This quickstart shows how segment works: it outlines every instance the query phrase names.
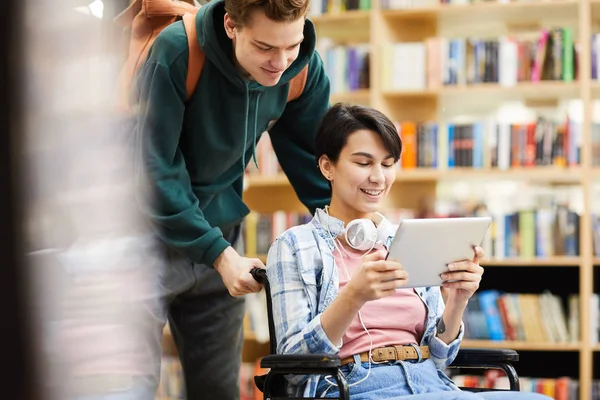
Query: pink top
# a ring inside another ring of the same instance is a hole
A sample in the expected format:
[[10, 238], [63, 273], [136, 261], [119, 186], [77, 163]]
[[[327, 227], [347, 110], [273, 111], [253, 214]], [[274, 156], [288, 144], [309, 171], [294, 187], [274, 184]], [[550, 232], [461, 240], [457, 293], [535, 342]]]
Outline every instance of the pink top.
[[[361, 309], [360, 314], [365, 325], [373, 341], [373, 349], [380, 347], [394, 345], [419, 344], [424, 331], [425, 320], [427, 315], [427, 310], [425, 304], [412, 288], [397, 289], [395, 294], [381, 299], [366, 302]], [[370, 338], [361, 323], [357, 314], [342, 338], [342, 345], [339, 356], [341, 358], [368, 351], [370, 346]], [[365, 252], [352, 252], [344, 247], [341, 255], [339, 250], [334, 250], [334, 255], [339, 277], [339, 289], [341, 290], [349, 280], [345, 270], [352, 276], [361, 263], [360, 255]], [[343, 252], [344, 250], [353, 257], [349, 257]], [[337, 242], [337, 248], [342, 246]]]

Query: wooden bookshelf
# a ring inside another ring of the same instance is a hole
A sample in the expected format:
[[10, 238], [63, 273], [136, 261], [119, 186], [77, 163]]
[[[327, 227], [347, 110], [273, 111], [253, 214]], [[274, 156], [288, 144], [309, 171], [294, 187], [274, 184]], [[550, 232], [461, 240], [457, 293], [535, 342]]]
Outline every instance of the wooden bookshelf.
[[460, 347], [465, 348], [506, 348], [515, 350], [536, 351], [550, 351], [555, 352], [576, 351], [580, 351], [583, 346], [579, 343], [543, 343], [520, 341], [502, 341], [480, 340], [464, 340]]
[[563, 12], [566, 10], [577, 10], [578, 4], [578, 0], [554, 0], [548, 1], [543, 0], [539, 1], [501, 3], [499, 2], [483, 2], [471, 4], [439, 4], [435, 6], [384, 10], [381, 11], [384, 17], [391, 19], [421, 19], [453, 15], [463, 15], [466, 11], [470, 16], [493, 13], [496, 19], [504, 20], [513, 17], [520, 16], [524, 13], [533, 12]]
[[[600, 0], [561, 0], [502, 3], [484, 2], [468, 5], [439, 5], [434, 7], [399, 10], [382, 10], [379, 0], [372, 0], [372, 11], [355, 11], [311, 17], [316, 26], [319, 36], [329, 36], [341, 43], [358, 43], [366, 40], [371, 44], [369, 78], [371, 88], [347, 93], [337, 93], [331, 96], [331, 102], [344, 101], [370, 105], [382, 111], [395, 121], [407, 120], [443, 120], [445, 105], [456, 103], [469, 107], [482, 99], [488, 102], [498, 102], [511, 99], [552, 102], [567, 98], [580, 98], [583, 104], [581, 163], [577, 167], [519, 168], [506, 170], [488, 169], [403, 169], [398, 171], [395, 186], [400, 188], [390, 192], [394, 205], [416, 205], [421, 195], [434, 193], [438, 184], [453, 181], [522, 181], [555, 185], [577, 185], [583, 192], [583, 210], [580, 221], [580, 255], [576, 257], [556, 257], [525, 259], [488, 259], [481, 264], [487, 268], [505, 268], [534, 267], [540, 269], [566, 267], [578, 272], [580, 339], [578, 343], [546, 343], [515, 341], [493, 341], [465, 340], [462, 347], [510, 348], [522, 351], [547, 352], [576, 352], [579, 356], [580, 399], [589, 399], [593, 375], [593, 354], [600, 351], [600, 345], [592, 345], [589, 326], [590, 312], [590, 298], [593, 292], [594, 265], [600, 266], [600, 259], [593, 256], [591, 221], [590, 213], [592, 202], [591, 187], [594, 182], [600, 182], [600, 166], [591, 166], [591, 139], [592, 101], [600, 96], [600, 82], [591, 81], [591, 34], [596, 23], [600, 29]], [[468, 35], [471, 24], [490, 24], [495, 31], [508, 35], [532, 27], [560, 26], [562, 19], [573, 28], [579, 50], [579, 72], [577, 80], [568, 82], [558, 81], [524, 82], [509, 86], [490, 84], [443, 86], [418, 90], [391, 90], [382, 83], [381, 66], [383, 62], [382, 44], [399, 42], [422, 41], [431, 36], [449, 36], [453, 26], [460, 23], [460, 36]], [[248, 176], [244, 199], [251, 210], [263, 213], [279, 210], [292, 211], [304, 211], [286, 177], [280, 174], [272, 176]], [[265, 262], [265, 255], [258, 256]]]
[[494, 83], [485, 84], [448, 86], [435, 89], [431, 89], [416, 91], [382, 91], [382, 95], [387, 98], [418, 97], [459, 96], [503, 96], [510, 95], [514, 97], [540, 98], [557, 97], [570, 97], [577, 96], [580, 89], [579, 82], [542, 82], [520, 83], [513, 86], [504, 86]]
[[333, 104], [337, 102], [350, 102], [364, 104], [368, 104], [371, 95], [369, 89], [360, 89], [362, 90], [350, 91], [352, 92], [335, 93], [330, 96], [330, 102]]
[[581, 257], [555, 256], [554, 257], [542, 258], [522, 258], [500, 259], [485, 259], [480, 264], [484, 267], [552, 267], [579, 267], [581, 264]]
[[[527, 168], [523, 168], [513, 168], [508, 170], [490, 169], [457, 168], [453, 169], [436, 169], [420, 168], [401, 170], [397, 172], [396, 182], [424, 182], [448, 180], [460, 181], [461, 180], [487, 180], [491, 179], [502, 180], [521, 180], [552, 183], [580, 183], [583, 178], [584, 171], [579, 167], [535, 167]], [[247, 190], [251, 191], [268, 187], [282, 187], [290, 185], [287, 177], [283, 174], [275, 175], [252, 175], [248, 176], [249, 185]]]

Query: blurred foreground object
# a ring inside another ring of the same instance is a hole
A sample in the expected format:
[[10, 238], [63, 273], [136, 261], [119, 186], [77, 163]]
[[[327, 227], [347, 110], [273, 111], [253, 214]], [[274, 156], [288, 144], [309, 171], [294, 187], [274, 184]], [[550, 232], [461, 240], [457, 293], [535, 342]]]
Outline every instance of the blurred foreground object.
[[[153, 297], [157, 263], [136, 211], [129, 166], [132, 158], [129, 133], [121, 129], [121, 122], [113, 111], [116, 77], [122, 61], [112, 19], [128, 3], [121, 1], [68, 1], [32, 0], [27, 2], [23, 27], [25, 60], [23, 68], [24, 118], [23, 153], [26, 167], [25, 244], [36, 327], [35, 333], [41, 352], [40, 373], [43, 379], [42, 399], [110, 399], [132, 386], [137, 379], [153, 374], [159, 366], [152, 365], [149, 350], [143, 347], [141, 338], [146, 332], [145, 321], [136, 319], [142, 299]], [[138, 392], [136, 399], [150, 398]]]

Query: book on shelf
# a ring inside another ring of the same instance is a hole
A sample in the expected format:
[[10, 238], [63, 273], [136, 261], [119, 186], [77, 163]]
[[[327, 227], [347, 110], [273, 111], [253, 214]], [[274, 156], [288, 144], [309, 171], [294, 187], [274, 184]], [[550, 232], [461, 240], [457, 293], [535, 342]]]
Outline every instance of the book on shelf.
[[[554, 27], [547, 29], [543, 29], [533, 38], [505, 36], [494, 39], [431, 37], [419, 42], [403, 42], [384, 45], [382, 49], [382, 87], [386, 90], [417, 90], [436, 89], [443, 86], [472, 85], [487, 83], [495, 83], [504, 86], [514, 86], [522, 82], [558, 81], [570, 82], [578, 79], [578, 45], [574, 40], [572, 27]], [[409, 58], [411, 63], [403, 62]]]
[[254, 162], [249, 162], [246, 171], [248, 174], [264, 176], [273, 176], [282, 172], [282, 169], [278, 161], [272, 145], [272, 143], [268, 132], [264, 132], [260, 138], [256, 146], [256, 159], [258, 166], [256, 166]]
[[[591, 128], [591, 135], [592, 157], [592, 166], [600, 166], [600, 122], [593, 122]], [[600, 103], [599, 101], [595, 103]]]
[[600, 259], [600, 213], [591, 213], [592, 232], [593, 248], [593, 252], [594, 256]]
[[330, 94], [336, 94], [350, 92], [370, 88], [370, 83], [369, 79], [370, 71], [370, 44], [366, 43], [351, 45], [347, 45], [337, 44], [329, 38], [320, 38], [317, 45], [317, 49], [322, 57], [325, 70], [330, 80]]
[[591, 49], [591, 79], [595, 81], [600, 80], [600, 33], [593, 33], [591, 36], [590, 51]]
[[269, 342], [270, 338], [268, 326], [268, 318], [266, 297], [264, 291], [256, 293], [251, 293], [245, 296], [246, 302], [245, 300], [246, 312], [244, 322], [244, 336], [245, 338], [254, 340], [255, 342], [264, 344]]
[[589, 301], [590, 312], [589, 315], [589, 322], [590, 344], [593, 345], [597, 345], [600, 341], [600, 296], [598, 293], [594, 293], [590, 296]]
[[574, 344], [579, 342], [579, 306], [577, 294], [570, 295], [568, 299], [568, 310], [564, 309], [561, 298], [547, 291], [541, 294], [521, 293], [505, 293], [494, 290], [477, 291], [471, 298], [463, 315], [463, 320], [465, 328], [465, 339], [504, 341], [520, 341], [532, 343]]
[[310, 6], [309, 17], [316, 17], [322, 15], [342, 13], [346, 11], [359, 10], [367, 11], [371, 9], [371, 0], [312, 0]]
[[432, 7], [440, 4], [440, 0], [380, 0], [382, 9], [400, 9], [423, 8]]

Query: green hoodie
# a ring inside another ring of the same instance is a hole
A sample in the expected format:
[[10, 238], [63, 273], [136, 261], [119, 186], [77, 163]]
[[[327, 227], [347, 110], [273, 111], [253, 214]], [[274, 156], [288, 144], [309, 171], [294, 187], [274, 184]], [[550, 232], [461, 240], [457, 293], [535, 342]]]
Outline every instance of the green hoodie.
[[[147, 59], [136, 76], [135, 92], [139, 105], [136, 132], [139, 153], [136, 162], [140, 180], [139, 194], [143, 210], [162, 241], [194, 262], [212, 266], [215, 260], [229, 244], [222, 234], [240, 223], [250, 211], [242, 200], [244, 171], [249, 161], [255, 154], [256, 143], [272, 121], [277, 120], [269, 132], [274, 150], [282, 167], [299, 198], [311, 213], [329, 203], [330, 191], [327, 181], [320, 175], [313, 152], [315, 137], [319, 122], [329, 107], [330, 85], [320, 58], [315, 50], [316, 34], [312, 22], [307, 20], [299, 56], [284, 73], [279, 83], [273, 87], [265, 87], [243, 78], [234, 65], [232, 44], [223, 27], [224, 0], [213, 0], [199, 10], [196, 20], [199, 43], [207, 58], [194, 94], [186, 105], [185, 81], [188, 61], [188, 42], [182, 22], [174, 23], [161, 32], [150, 51]], [[286, 105], [290, 81], [309, 63], [309, 69], [305, 89], [300, 98]]]

